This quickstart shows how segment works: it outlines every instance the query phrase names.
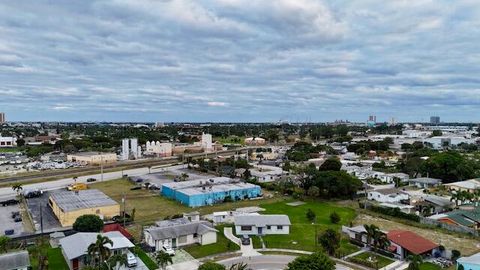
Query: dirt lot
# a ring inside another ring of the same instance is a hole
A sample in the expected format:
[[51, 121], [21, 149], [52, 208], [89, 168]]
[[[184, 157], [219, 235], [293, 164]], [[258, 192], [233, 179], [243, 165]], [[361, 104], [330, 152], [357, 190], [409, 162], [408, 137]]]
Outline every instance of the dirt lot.
[[434, 229], [428, 229], [420, 228], [403, 224], [389, 220], [384, 219], [363, 214], [359, 214], [354, 221], [354, 225], [367, 224], [374, 224], [381, 229], [386, 231], [391, 230], [398, 229], [409, 230], [414, 232], [441, 245], [445, 246], [448, 249], [456, 249], [461, 251], [462, 255], [471, 255], [480, 251], [480, 241], [475, 239], [466, 237], [464, 238], [457, 235], [452, 235], [445, 233], [439, 231]]

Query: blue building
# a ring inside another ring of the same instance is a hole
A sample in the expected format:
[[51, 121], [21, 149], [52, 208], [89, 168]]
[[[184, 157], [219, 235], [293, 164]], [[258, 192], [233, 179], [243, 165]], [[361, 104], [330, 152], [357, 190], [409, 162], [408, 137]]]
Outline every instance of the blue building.
[[460, 266], [463, 266], [463, 269], [466, 270], [480, 270], [480, 252], [469, 257], [462, 257], [457, 260], [457, 269], [460, 269]]
[[259, 197], [263, 195], [260, 187], [256, 185], [241, 182], [225, 177], [214, 177], [216, 178], [180, 182], [176, 182], [163, 184], [161, 194], [166, 197], [176, 200], [190, 207], [197, 207], [219, 203], [223, 202], [227, 199], [234, 201]]

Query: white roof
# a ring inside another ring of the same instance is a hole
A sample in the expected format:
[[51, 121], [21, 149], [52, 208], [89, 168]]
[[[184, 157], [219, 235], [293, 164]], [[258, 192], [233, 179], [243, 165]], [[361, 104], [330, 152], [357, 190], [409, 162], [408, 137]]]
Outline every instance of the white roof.
[[466, 189], [480, 189], [480, 181], [477, 179], [472, 179], [468, 180], [462, 181], [446, 184], [446, 186], [455, 186]]
[[234, 217], [234, 224], [238, 226], [250, 226], [250, 225], [258, 227], [264, 227], [268, 225], [291, 225], [289, 218], [287, 215], [239, 215]]
[[223, 211], [221, 212], [215, 212], [214, 211], [213, 216], [228, 216], [229, 214], [229, 212]]
[[463, 264], [467, 263], [468, 264], [475, 264], [480, 265], [480, 253], [478, 253], [468, 257], [462, 257], [457, 260], [458, 263]]

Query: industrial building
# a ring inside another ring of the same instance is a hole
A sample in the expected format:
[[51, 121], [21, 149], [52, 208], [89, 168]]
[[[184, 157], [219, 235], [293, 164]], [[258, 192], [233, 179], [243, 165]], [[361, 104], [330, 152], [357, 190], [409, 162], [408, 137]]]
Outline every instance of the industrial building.
[[0, 148], [7, 147], [13, 147], [17, 146], [17, 139], [14, 137], [2, 137], [0, 134]]
[[202, 147], [205, 152], [210, 152], [214, 150], [213, 144], [212, 141], [212, 136], [211, 134], [207, 134], [203, 133], [201, 139], [201, 143]]
[[114, 153], [89, 152], [88, 152], [82, 152], [78, 153], [72, 154], [67, 155], [67, 161], [72, 162], [77, 162], [90, 165], [95, 165], [106, 164], [115, 163], [117, 160], [117, 155]]
[[260, 187], [256, 185], [245, 183], [225, 177], [216, 177], [214, 178], [180, 182], [176, 182], [163, 184], [161, 194], [169, 198], [174, 199], [190, 207], [197, 207], [219, 203], [229, 200], [235, 201], [244, 199], [255, 198], [263, 195]]
[[130, 139], [123, 139], [122, 141], [122, 145], [121, 160], [125, 160], [136, 159], [141, 158], [142, 154], [141, 146], [138, 145], [138, 139], [136, 138], [132, 138]]
[[53, 212], [60, 222], [62, 226], [72, 226], [76, 219], [80, 216], [88, 214], [93, 214], [105, 219], [109, 219], [120, 214], [120, 205], [115, 201], [100, 191], [95, 189], [89, 190], [82, 190], [74, 192], [68, 191], [53, 192], [49, 198], [49, 204]]
[[171, 143], [162, 143], [158, 141], [147, 141], [146, 144], [145, 154], [151, 155], [155, 155], [161, 157], [168, 157], [172, 156], [173, 148], [173, 144]]

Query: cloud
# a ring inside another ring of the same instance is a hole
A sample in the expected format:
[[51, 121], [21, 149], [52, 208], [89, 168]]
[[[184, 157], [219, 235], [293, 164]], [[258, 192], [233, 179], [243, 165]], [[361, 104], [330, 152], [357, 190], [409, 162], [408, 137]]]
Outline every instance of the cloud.
[[339, 119], [362, 121], [372, 113], [385, 120], [394, 117], [400, 121], [421, 120], [439, 114], [446, 120], [478, 121], [477, 111], [480, 104], [479, 70], [480, 4], [474, 1], [389, 1], [380, 3], [372, 0], [353, 1], [335, 0], [252, 0], [247, 3], [242, 0], [173, 0], [57, 1], [54, 6], [46, 0], [24, 2], [4, 1], [0, 3], [0, 106], [14, 120], [169, 121], [275, 121], [280, 119], [294, 121], [323, 121]]

